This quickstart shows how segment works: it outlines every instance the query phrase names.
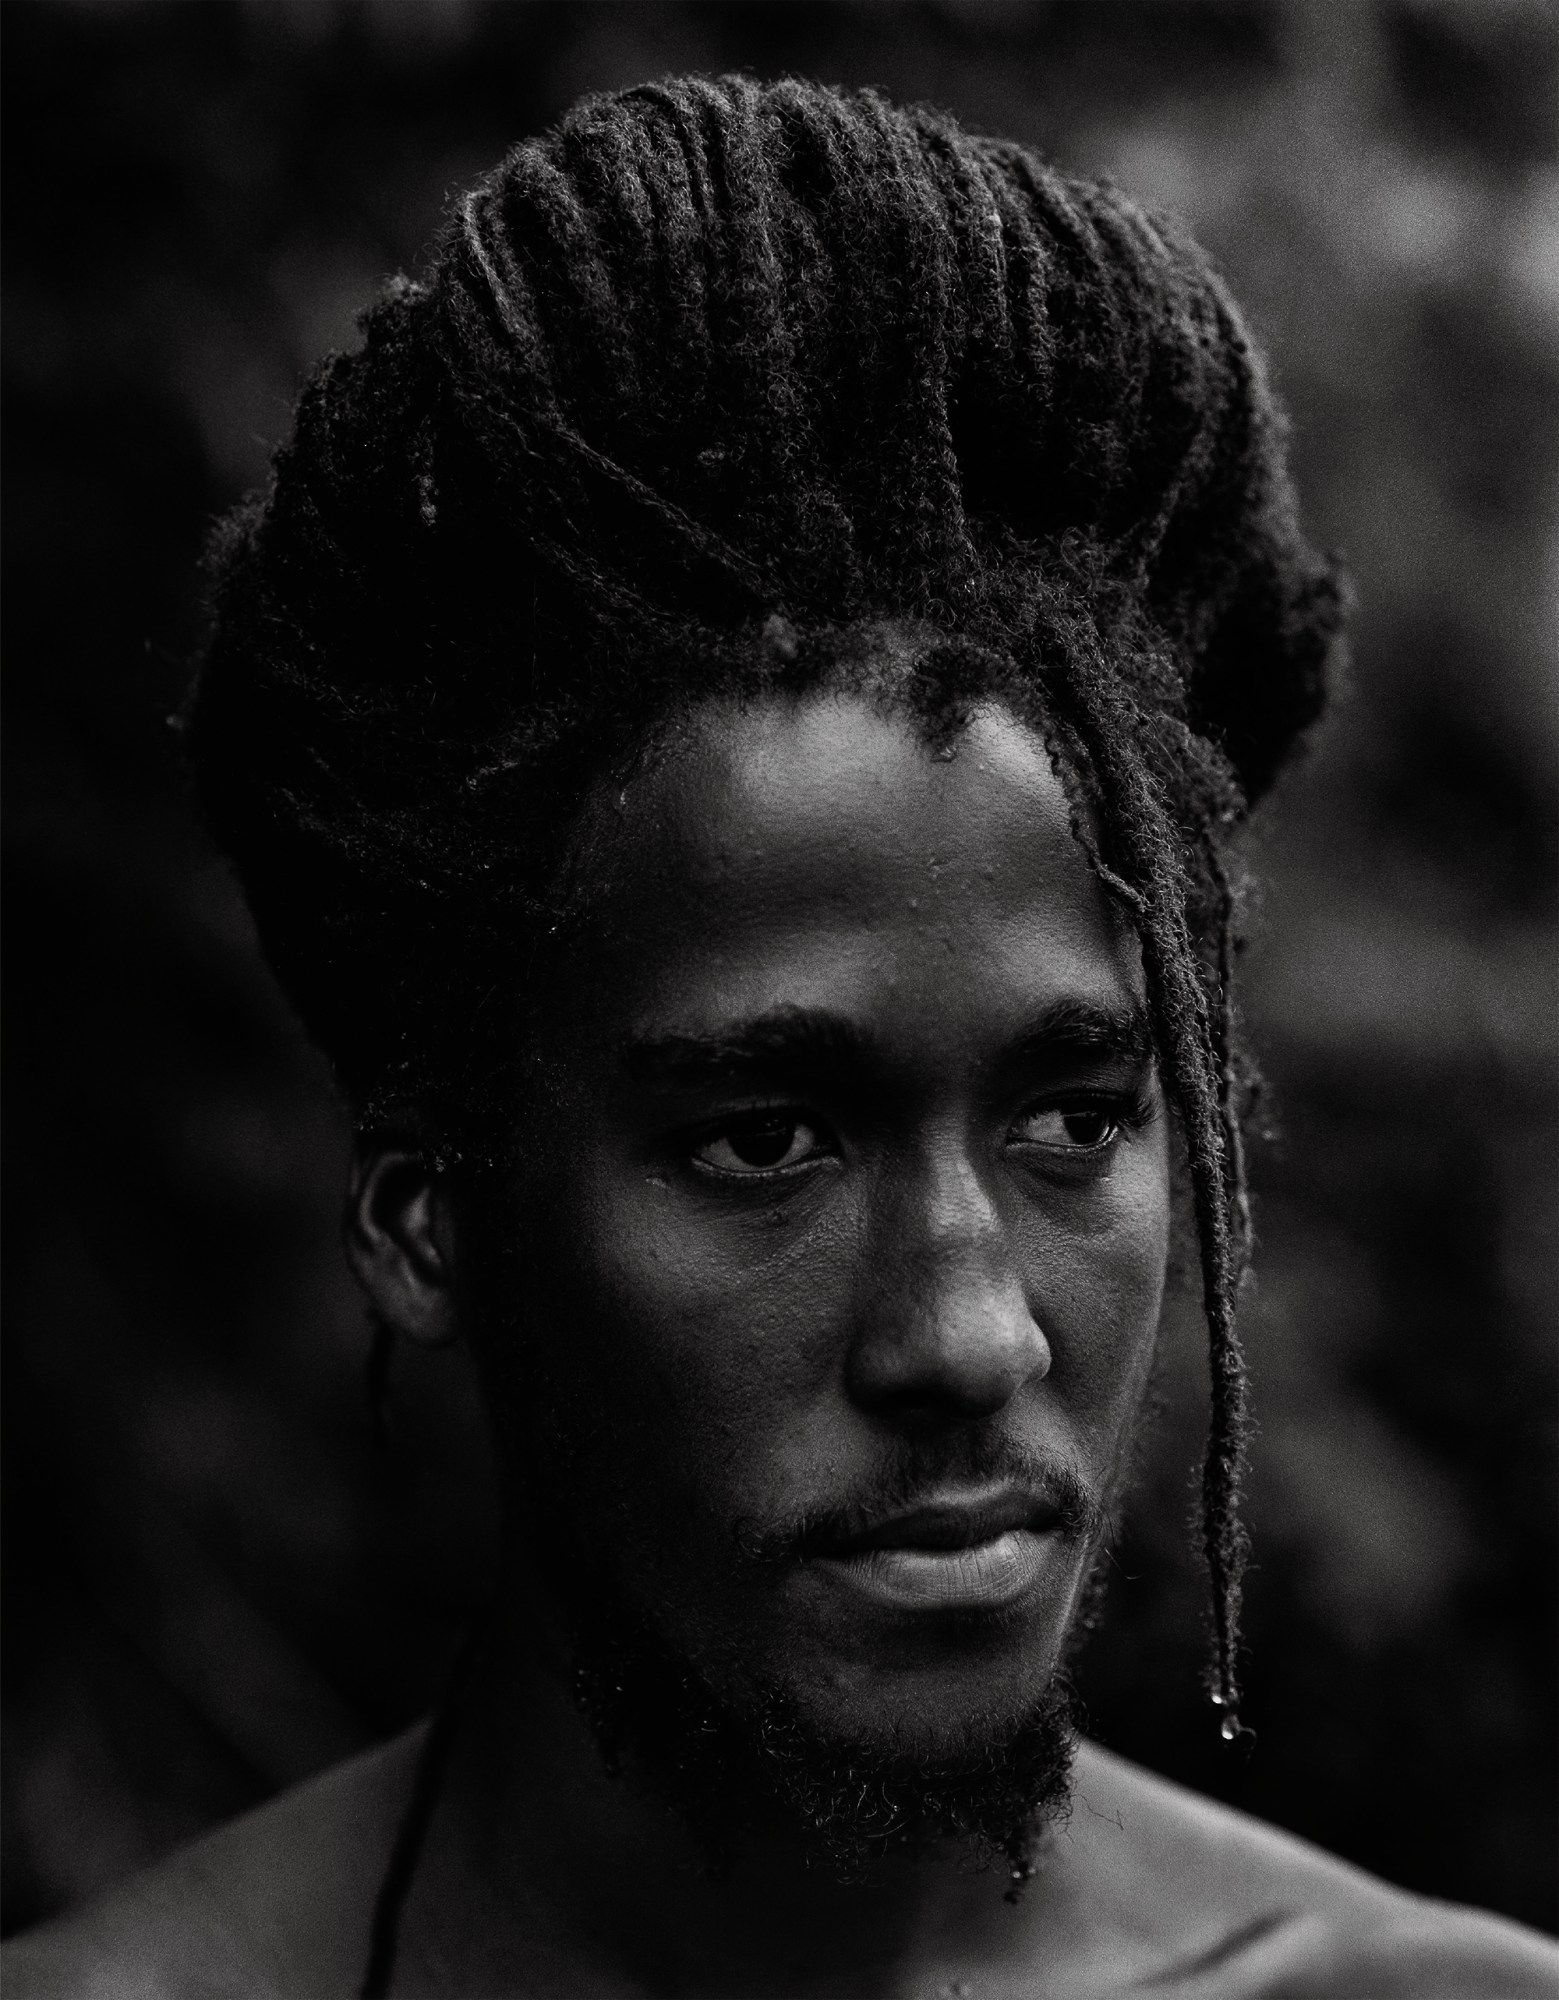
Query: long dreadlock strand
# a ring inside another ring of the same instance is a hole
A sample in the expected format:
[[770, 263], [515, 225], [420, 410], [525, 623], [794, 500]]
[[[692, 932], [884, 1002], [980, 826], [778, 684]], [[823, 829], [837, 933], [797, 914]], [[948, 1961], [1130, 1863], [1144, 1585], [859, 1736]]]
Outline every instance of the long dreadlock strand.
[[1223, 1734], [1232, 1740], [1238, 1733], [1240, 1611], [1247, 1542], [1239, 1505], [1248, 1427], [1248, 1384], [1235, 1313], [1242, 1273], [1243, 1159], [1230, 1148], [1224, 1043], [1228, 999], [1222, 978], [1210, 997], [1188, 918], [1180, 840], [1132, 726], [1130, 695], [1116, 675], [1067, 673], [1064, 699], [1091, 769], [1099, 850], [1135, 889], [1129, 905], [1142, 948], [1150, 1008], [1158, 1033], [1160, 1065], [1183, 1132], [1196, 1220], [1209, 1348], [1211, 1405], [1201, 1490], [1202, 1537], [1210, 1577], [1215, 1646], [1213, 1701], [1223, 1710]]

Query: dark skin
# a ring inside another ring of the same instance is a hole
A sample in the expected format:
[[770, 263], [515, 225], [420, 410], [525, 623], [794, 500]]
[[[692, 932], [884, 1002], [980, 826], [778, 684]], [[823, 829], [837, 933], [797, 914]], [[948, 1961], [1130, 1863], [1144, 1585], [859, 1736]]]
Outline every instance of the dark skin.
[[[978, 711], [948, 757], [931, 752], [906, 718], [856, 695], [705, 709], [627, 786], [602, 787], [583, 825], [578, 904], [542, 1033], [548, 1085], [512, 1224], [544, 1278], [518, 1303], [573, 1453], [567, 1498], [580, 1589], [612, 1587], [699, 1666], [738, 1715], [781, 1688], [819, 1736], [871, 1746], [893, 1736], [932, 1763], [960, 1739], [1001, 1732], [1047, 1685], [1127, 1451], [1155, 1346], [1171, 1221], [1169, 1129], [1143, 1033], [1139, 955], [1072, 837], [1066, 800], [1038, 736], [999, 708]], [[1033, 1996], [1515, 1996], [1559, 1993], [1551, 1947], [1496, 1920], [1423, 1903], [1083, 1745], [1071, 1806], [1021, 1900], [947, 1844], [896, 1848], [850, 1884], [817, 1867], [792, 1822], [762, 1805], [724, 1873], [704, 1870], [689, 1830], [629, 1771], [611, 1778], [572, 1697], [554, 1571], [515, 1487], [500, 1619], [474, 1684], [401, 1923], [396, 1996]], [[226, 1828], [96, 1908], [8, 1949], [7, 1992], [20, 1996], [346, 1995], [361, 1981], [372, 1903], [410, 1787], [416, 1732]], [[377, 1309], [410, 1338], [458, 1338], [470, 1309], [470, 1220], [412, 1143], [385, 1138], [357, 1163], [348, 1252]], [[519, 1461], [534, 1444], [530, 1412], [499, 1399], [494, 1425]]]
[[[1113, 1491], [1150, 1365], [1162, 1300], [1170, 1211], [1167, 1132], [1146, 1032], [1138, 952], [1071, 835], [1067, 801], [1037, 737], [1000, 711], [978, 713], [950, 756], [933, 756], [910, 721], [852, 695], [706, 712], [639, 778], [596, 799], [584, 829], [583, 903], [558, 980], [569, 1001], [543, 1029], [559, 1094], [545, 1116], [546, 1179], [524, 1196], [567, 1261], [550, 1282], [549, 1384], [584, 1440], [584, 1536], [677, 1652], [709, 1664], [737, 1712], [781, 1686], [822, 1735], [931, 1757], [1022, 1716], [1052, 1673], [1096, 1542], [1096, 1521], [1058, 1522], [1054, 1486], [1101, 1501]], [[981, 1957], [1030, 1928], [1001, 1898], [1004, 1880], [910, 1860], [885, 1864], [869, 1898], [837, 1895], [777, 1823], [719, 1892], [666, 1861], [665, 1814], [620, 1798], [608, 1815], [643, 1814], [644, 1852], [626, 1872], [673, 1921], [651, 1953], [690, 1978], [729, 1913], [758, 1970], [775, 1959], [758, 1912], [807, 1944], [809, 1981], [859, 1957], [854, 1933], [869, 1906], [885, 1972], [929, 1926]], [[453, 1249], [440, 1245], [436, 1203], [393, 1149], [364, 1172], [352, 1235], [358, 1267], [382, 1311], [407, 1330], [438, 1334], [458, 1311]], [[760, 1564], [743, 1553], [821, 1515], [898, 1538], [872, 1565], [817, 1551]], [[529, 1630], [552, 1625], [544, 1591], [520, 1557], [505, 1595]], [[555, 1844], [581, 1789], [572, 1768], [545, 1820]], [[720, 1952], [714, 1986], [728, 1992], [740, 1969]], [[577, 1854], [599, 1855], [600, 1827], [584, 1823]]]
[[[953, 1727], [1031, 1699], [1054, 1664], [1092, 1544], [1040, 1520], [1034, 1586], [962, 1644], [926, 1610], [880, 1607], [827, 1558], [760, 1569], [732, 1554], [732, 1535], [785, 1545], [793, 1523], [832, 1513], [870, 1521], [932, 1500], [1041, 1499], [1047, 1472], [1109, 1491], [1149, 1364], [1162, 1295], [1169, 1212], [1167, 1149], [1145, 1030], [1134, 940], [1115, 920], [1069, 831], [1066, 802], [1034, 738], [994, 712], [976, 719], [953, 759], [930, 758], [910, 724], [855, 699], [820, 698], [799, 707], [717, 712], [619, 803], [592, 845], [598, 878], [565, 980], [572, 1018], [558, 1029], [560, 1167], [543, 1213], [546, 1237], [567, 1247], [556, 1385], [568, 1408], [589, 1409], [597, 1532], [679, 1653], [731, 1655], [732, 1693], [783, 1682], [824, 1730], [855, 1738], [889, 1729], [930, 1754]], [[916, 1490], [894, 1504], [878, 1496], [907, 1449]], [[956, 1460], [976, 1440], [1004, 1468], [971, 1480]]]

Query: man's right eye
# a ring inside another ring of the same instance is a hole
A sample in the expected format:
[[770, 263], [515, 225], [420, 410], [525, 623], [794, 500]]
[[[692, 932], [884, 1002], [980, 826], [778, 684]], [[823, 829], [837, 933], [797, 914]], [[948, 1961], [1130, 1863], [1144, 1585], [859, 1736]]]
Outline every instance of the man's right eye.
[[712, 1173], [743, 1177], [783, 1172], [825, 1156], [828, 1150], [816, 1128], [794, 1113], [762, 1112], [736, 1119], [702, 1141], [692, 1155], [695, 1164]]

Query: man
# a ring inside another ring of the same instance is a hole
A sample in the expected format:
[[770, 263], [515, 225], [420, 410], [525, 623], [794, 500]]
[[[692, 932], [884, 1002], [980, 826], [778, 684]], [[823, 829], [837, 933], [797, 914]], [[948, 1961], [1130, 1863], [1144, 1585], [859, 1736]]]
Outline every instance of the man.
[[1076, 1742], [1064, 1669], [1140, 1417], [1175, 1233], [1195, 1245], [1214, 1387], [1204, 1497], [1218, 1726], [1236, 1740], [1244, 1379], [1234, 1319], [1246, 1245], [1240, 1119], [1248, 1091], [1230, 1001], [1236, 827], [1320, 707], [1339, 592], [1298, 531], [1276, 411], [1238, 315], [1196, 251], [1116, 195], [870, 95], [734, 80], [674, 82], [584, 104], [464, 198], [423, 283], [398, 285], [306, 393], [268, 495], [225, 529], [189, 740], [208, 816], [241, 872], [274, 967], [339, 1073], [359, 1130], [346, 1247], [385, 1337], [471, 1342], [504, 1475], [506, 1560], [492, 1616], [431, 1725], [242, 1819], [91, 1911], [11, 1948], [10, 1990], [24, 1994], [1507, 1994], [1559, 1992], [1559, 1953], [1512, 1925], [1422, 1903]]

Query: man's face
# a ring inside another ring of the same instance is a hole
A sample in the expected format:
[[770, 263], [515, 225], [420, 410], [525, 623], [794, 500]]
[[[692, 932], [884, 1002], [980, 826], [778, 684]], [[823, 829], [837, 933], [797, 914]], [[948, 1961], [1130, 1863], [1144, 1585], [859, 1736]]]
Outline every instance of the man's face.
[[911, 721], [849, 694], [712, 707], [644, 774], [594, 801], [584, 839], [582, 908], [542, 1040], [554, 1086], [534, 1140], [526, 1201], [536, 1301], [518, 1301], [518, 1326], [549, 1404], [550, 1516], [568, 1512], [569, 1596], [622, 1604], [740, 1715], [778, 1695], [817, 1737], [913, 1758], [954, 1759], [1016, 1727], [1046, 1690], [1119, 1473], [1151, 1360], [1164, 1280], [1170, 1207], [1165, 1121], [1147, 1042], [1139, 955], [1070, 834], [1068, 804], [1038, 736], [998, 707], [980, 709], [949, 753], [929, 750]]

